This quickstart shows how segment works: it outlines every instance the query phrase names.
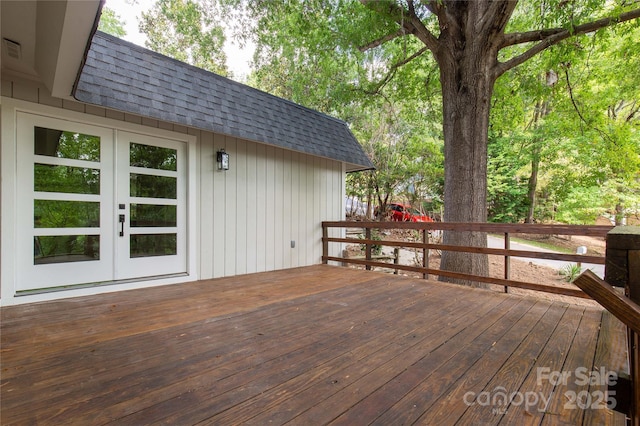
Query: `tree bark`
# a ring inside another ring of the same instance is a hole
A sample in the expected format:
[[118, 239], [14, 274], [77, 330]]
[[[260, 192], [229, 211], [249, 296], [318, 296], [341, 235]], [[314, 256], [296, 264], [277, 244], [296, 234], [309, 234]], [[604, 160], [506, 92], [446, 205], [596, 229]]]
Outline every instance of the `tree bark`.
[[[487, 222], [487, 151], [490, 102], [495, 81], [490, 67], [496, 62], [497, 52], [487, 51], [491, 45], [481, 38], [466, 39], [460, 34], [451, 34], [451, 38], [446, 37], [447, 33], [443, 33], [442, 42], [448, 44], [436, 57], [439, 62], [443, 101], [443, 118], [445, 169], [444, 198], [444, 222]], [[446, 251], [442, 254], [441, 269], [451, 271], [463, 271], [468, 274], [488, 276], [488, 256]], [[443, 244], [482, 247], [487, 247], [486, 233], [472, 232], [444, 232]], [[439, 279], [477, 287], [484, 287], [485, 285], [474, 281], [442, 277]]]
[[[531, 161], [531, 172], [528, 183], [528, 199], [529, 203], [527, 216], [524, 223], [534, 223], [534, 216], [536, 200], [536, 194], [539, 168], [540, 158], [540, 142], [535, 134], [532, 144]], [[537, 101], [535, 108], [533, 121], [532, 125], [535, 130], [538, 126], [541, 117], [547, 116], [547, 103], [542, 101]]]

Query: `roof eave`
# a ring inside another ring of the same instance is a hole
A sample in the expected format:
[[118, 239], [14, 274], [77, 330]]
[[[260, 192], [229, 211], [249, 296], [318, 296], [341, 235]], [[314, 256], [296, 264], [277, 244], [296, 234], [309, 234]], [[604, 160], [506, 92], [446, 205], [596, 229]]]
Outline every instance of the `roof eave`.
[[[102, 0], [95, 0], [75, 1], [69, 0], [65, 2], [42, 1], [38, 5], [38, 22], [47, 22], [38, 27], [36, 53], [37, 58], [36, 67], [45, 85], [51, 92], [52, 96], [64, 99], [70, 99], [87, 50], [98, 24], [102, 4]], [[60, 20], [48, 19], [52, 16], [60, 16]]]

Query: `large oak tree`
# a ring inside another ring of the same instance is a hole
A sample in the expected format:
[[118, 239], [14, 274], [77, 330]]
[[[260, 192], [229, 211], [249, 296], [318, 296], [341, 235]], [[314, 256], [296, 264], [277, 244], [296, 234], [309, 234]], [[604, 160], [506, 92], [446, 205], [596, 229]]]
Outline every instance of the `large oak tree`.
[[[396, 29], [365, 45], [363, 49], [375, 48], [396, 38], [416, 37], [424, 46], [414, 54], [430, 51], [439, 66], [442, 95], [445, 157], [444, 220], [450, 222], [485, 222], [487, 218], [487, 150], [490, 108], [495, 81], [507, 71], [523, 63], [544, 50], [574, 35], [592, 32], [611, 25], [640, 17], [640, 8], [627, 11], [609, 9], [610, 16], [583, 22], [574, 21], [580, 6], [568, 0], [557, 4], [577, 13], [566, 13], [566, 19], [560, 26], [510, 33], [506, 31], [517, 5], [514, 0], [481, 0], [467, 1], [453, 0], [419, 1], [410, 0], [402, 1], [360, 0], [366, 7], [396, 24]], [[448, 252], [443, 255], [441, 267], [447, 270], [483, 275], [488, 273], [487, 256], [471, 256], [462, 253]], [[479, 233], [446, 233], [445, 244], [486, 246], [486, 236]], [[599, 12], [605, 12], [607, 2], [602, 2]]]

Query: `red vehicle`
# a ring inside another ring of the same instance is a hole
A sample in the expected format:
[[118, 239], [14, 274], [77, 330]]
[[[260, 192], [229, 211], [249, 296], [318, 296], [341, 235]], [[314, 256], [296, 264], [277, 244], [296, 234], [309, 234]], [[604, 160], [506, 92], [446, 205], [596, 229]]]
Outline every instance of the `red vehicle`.
[[387, 207], [390, 217], [391, 221], [423, 222], [433, 222], [432, 218], [428, 216], [423, 214], [416, 209], [409, 206], [397, 203], [390, 203]]

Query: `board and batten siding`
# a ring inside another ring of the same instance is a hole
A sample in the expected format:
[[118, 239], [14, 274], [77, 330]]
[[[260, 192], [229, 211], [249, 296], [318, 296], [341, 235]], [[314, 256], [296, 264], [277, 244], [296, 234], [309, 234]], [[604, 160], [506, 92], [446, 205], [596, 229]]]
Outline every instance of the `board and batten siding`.
[[[321, 222], [325, 220], [339, 220], [344, 219], [345, 165], [338, 161], [312, 156], [262, 144], [86, 104], [52, 97], [44, 86], [33, 82], [2, 75], [1, 95], [5, 97], [86, 114], [89, 122], [93, 116], [139, 125], [139, 131], [159, 129], [195, 136], [197, 145], [196, 225], [197, 245], [196, 261], [198, 279], [204, 279], [283, 269], [321, 263], [322, 249], [322, 235]], [[217, 170], [216, 152], [224, 148], [230, 156], [230, 171]], [[338, 255], [341, 248], [337, 245], [331, 245], [331, 255]], [[339, 230], [331, 230], [333, 236], [339, 236]]]
[[[320, 263], [322, 254], [322, 221], [343, 218], [344, 171], [342, 163], [222, 135], [202, 132], [200, 142], [200, 208], [201, 222], [200, 243], [201, 279], [283, 269]], [[216, 154], [222, 148], [230, 155], [230, 170], [217, 171]]]

